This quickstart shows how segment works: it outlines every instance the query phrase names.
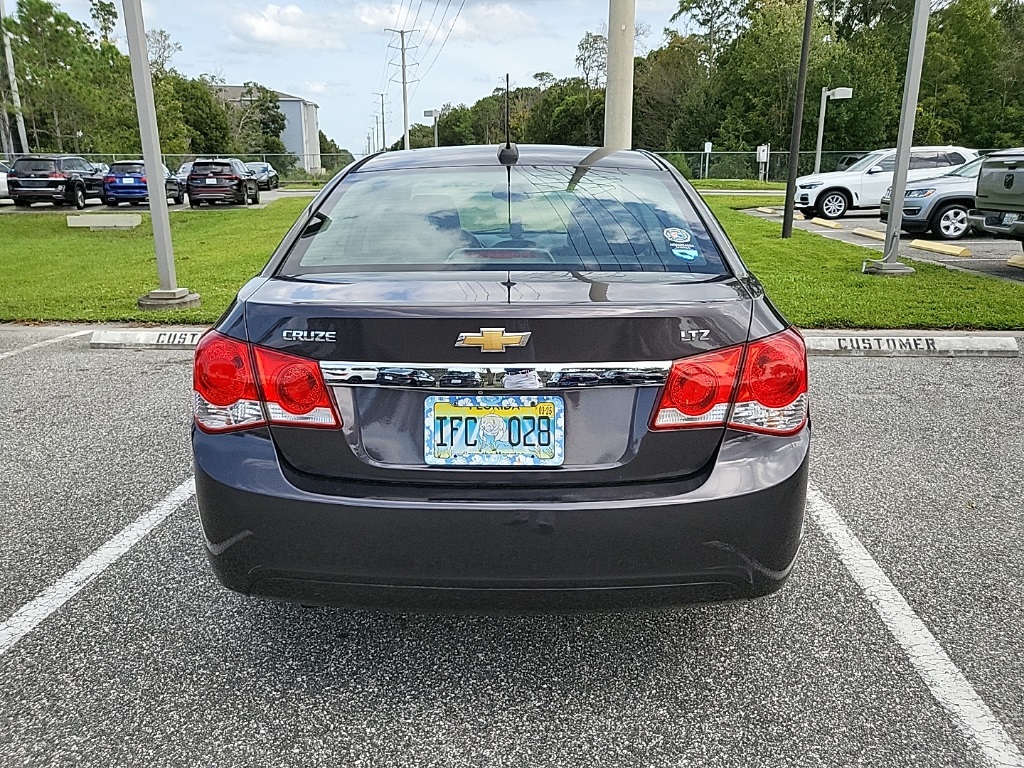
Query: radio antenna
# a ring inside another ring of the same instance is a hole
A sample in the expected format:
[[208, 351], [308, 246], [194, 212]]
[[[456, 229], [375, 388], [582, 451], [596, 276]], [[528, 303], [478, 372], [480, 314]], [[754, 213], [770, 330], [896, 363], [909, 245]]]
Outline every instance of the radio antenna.
[[505, 102], [505, 124], [506, 142], [505, 146], [500, 149], [498, 155], [499, 162], [507, 166], [515, 165], [519, 158], [519, 152], [517, 147], [511, 143], [510, 110], [510, 86], [509, 75], [507, 72], [506, 77]]

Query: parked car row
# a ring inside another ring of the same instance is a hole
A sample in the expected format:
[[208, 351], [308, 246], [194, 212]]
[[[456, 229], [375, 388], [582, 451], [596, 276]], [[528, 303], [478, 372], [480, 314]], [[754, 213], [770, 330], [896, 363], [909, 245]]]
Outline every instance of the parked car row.
[[[144, 161], [139, 159], [117, 161], [111, 165], [90, 163], [82, 157], [70, 155], [27, 155], [16, 159], [10, 167], [0, 162], [0, 197], [11, 197], [17, 207], [28, 207], [37, 202], [47, 202], [59, 207], [68, 206], [84, 209], [89, 199], [96, 199], [113, 208], [125, 203], [135, 206], [147, 201], [149, 193]], [[163, 166], [163, 172], [167, 197], [175, 204], [183, 204], [187, 193], [191, 207], [196, 208], [203, 203], [224, 202], [239, 204], [259, 204], [261, 188], [272, 189], [279, 187], [279, 176], [269, 163], [245, 163], [235, 158], [220, 159], [201, 159], [183, 164], [175, 175]]]

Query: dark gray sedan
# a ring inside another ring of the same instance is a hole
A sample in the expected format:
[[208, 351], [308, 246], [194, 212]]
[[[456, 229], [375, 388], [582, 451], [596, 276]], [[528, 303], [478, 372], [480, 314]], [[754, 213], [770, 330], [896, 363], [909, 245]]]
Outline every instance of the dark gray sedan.
[[[326, 186], [297, 221], [259, 276], [251, 280], [195, 352], [193, 443], [198, 501], [210, 562], [223, 585], [246, 594], [305, 603], [401, 610], [517, 610], [618, 609], [762, 596], [781, 587], [792, 570], [802, 537], [810, 434], [803, 338], [774, 309], [696, 192], [674, 168], [652, 153], [527, 145], [499, 155], [495, 147], [455, 147], [373, 155], [351, 166]], [[353, 381], [353, 368], [424, 372], [417, 382]], [[450, 386], [454, 373], [474, 373], [475, 388]], [[584, 376], [593, 386], [559, 386]]]

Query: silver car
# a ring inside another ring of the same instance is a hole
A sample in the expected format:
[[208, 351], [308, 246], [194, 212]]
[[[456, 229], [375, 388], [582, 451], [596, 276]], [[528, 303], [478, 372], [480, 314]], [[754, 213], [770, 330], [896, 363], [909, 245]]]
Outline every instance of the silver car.
[[[937, 237], [947, 240], [955, 240], [963, 237], [972, 229], [968, 220], [968, 211], [973, 208], [976, 183], [983, 159], [978, 158], [945, 175], [910, 183], [906, 189], [901, 229], [909, 233], [923, 233], [929, 230]], [[884, 223], [888, 219], [892, 191], [890, 187], [882, 198], [880, 218]]]

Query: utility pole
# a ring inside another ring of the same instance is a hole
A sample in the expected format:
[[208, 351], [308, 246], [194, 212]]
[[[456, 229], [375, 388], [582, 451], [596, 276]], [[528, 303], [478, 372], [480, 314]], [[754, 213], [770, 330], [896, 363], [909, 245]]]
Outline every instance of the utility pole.
[[148, 198], [154, 235], [159, 288], [138, 299], [138, 306], [143, 309], [181, 308], [199, 306], [200, 296], [177, 284], [170, 230], [165, 181], [144, 23], [140, 0], [122, 0], [124, 18], [147, 182]]
[[414, 29], [406, 30], [387, 28], [384, 30], [400, 34], [401, 61], [401, 71], [403, 102], [404, 144], [404, 150], [410, 150], [410, 126], [409, 119], [408, 86], [406, 52], [406, 35], [418, 31]]
[[897, 144], [896, 165], [891, 194], [891, 199], [886, 231], [884, 258], [880, 260], [866, 260], [862, 266], [862, 272], [870, 274], [896, 275], [915, 273], [913, 268], [898, 261], [901, 226], [919, 91], [930, 11], [930, 0], [915, 0], [910, 39], [910, 43]]
[[635, 39], [635, 0], [609, 0], [609, 7], [606, 98], [604, 140], [604, 147], [613, 150], [632, 149], [632, 125]]
[[374, 135], [374, 139], [375, 149], [381, 148], [377, 144], [379, 136], [380, 126], [380, 120], [376, 114], [374, 116], [375, 120]]
[[[15, 70], [10, 36], [4, 27], [3, 36], [5, 60], [16, 118], [22, 154], [30, 151]], [[2, 27], [5, 15], [4, 2], [0, 0], [0, 27]]]
[[385, 99], [386, 93], [374, 92], [374, 95], [379, 95], [381, 98], [381, 120], [380, 124], [381, 140], [381, 147], [382, 151], [387, 151], [387, 146], [385, 134]]
[[813, 21], [813, 0], [806, 0], [802, 46], [799, 66], [796, 99], [793, 118], [785, 205], [783, 219], [782, 238], [792, 238], [797, 174], [799, 170], [799, 155], [801, 131], [804, 109], [804, 103]]

